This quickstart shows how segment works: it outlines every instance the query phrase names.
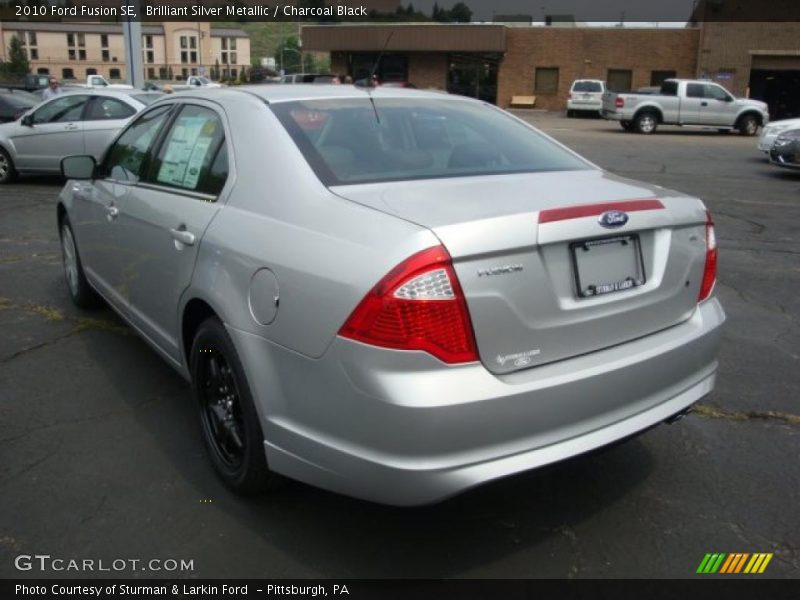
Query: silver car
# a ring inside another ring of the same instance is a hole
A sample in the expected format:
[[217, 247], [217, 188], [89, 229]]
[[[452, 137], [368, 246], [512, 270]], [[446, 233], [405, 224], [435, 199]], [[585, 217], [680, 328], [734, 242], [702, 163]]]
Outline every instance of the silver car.
[[64, 93], [31, 109], [15, 121], [0, 125], [0, 184], [12, 181], [17, 173], [59, 174], [62, 157], [75, 154], [90, 154], [99, 159], [109, 143], [133, 116], [162, 95], [135, 90], [123, 91], [83, 89]]
[[398, 88], [361, 89], [350, 86], [258, 86], [188, 92], [159, 100], [127, 126], [97, 165], [92, 157], [69, 157], [62, 162], [68, 181], [59, 198], [57, 212], [69, 292], [79, 307], [105, 300], [191, 384], [210, 458], [223, 481], [239, 492], [263, 490], [286, 476], [349, 495], [395, 505], [431, 503], [489, 481], [582, 454], [681, 415], [713, 389], [724, 314], [714, 294], [717, 254], [713, 223], [700, 199], [606, 173], [530, 126], [494, 106], [466, 98]]

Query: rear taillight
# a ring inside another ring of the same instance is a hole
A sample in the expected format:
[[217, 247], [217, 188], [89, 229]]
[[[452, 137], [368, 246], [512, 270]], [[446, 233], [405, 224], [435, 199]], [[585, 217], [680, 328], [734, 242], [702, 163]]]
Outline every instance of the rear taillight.
[[622, 97], [616, 97], [615, 100], [615, 108], [623, 108], [624, 106], [624, 98]]
[[346, 321], [339, 333], [343, 337], [376, 346], [406, 350], [421, 350], [429, 353], [446, 363], [464, 363], [478, 360], [474, 335], [464, 295], [453, 268], [451, 257], [443, 246], [437, 246], [417, 253], [398, 265], [373, 287]]
[[704, 272], [701, 287], [698, 298], [698, 302], [704, 301], [711, 295], [716, 281], [717, 263], [717, 244], [714, 225], [711, 215], [707, 211], [707, 221], [705, 227], [706, 255]]

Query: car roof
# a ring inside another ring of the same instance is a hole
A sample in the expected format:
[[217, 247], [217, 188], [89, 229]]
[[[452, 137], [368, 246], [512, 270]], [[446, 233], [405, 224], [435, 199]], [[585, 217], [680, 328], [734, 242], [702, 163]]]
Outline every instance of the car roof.
[[93, 96], [122, 97], [126, 98], [133, 97], [133, 101], [137, 101], [134, 96], [145, 94], [162, 95], [162, 93], [155, 90], [131, 89], [114, 89], [98, 88], [76, 87], [71, 87], [67, 86], [62, 88], [62, 93], [71, 95], [76, 94], [88, 94]]
[[231, 87], [182, 91], [176, 94], [174, 98], [185, 98], [192, 97], [213, 100], [222, 100], [245, 93], [258, 97], [269, 103], [276, 103], [307, 100], [314, 100], [358, 98], [366, 98], [369, 92], [374, 98], [424, 98], [435, 99], [450, 98], [464, 101], [477, 102], [470, 98], [445, 94], [437, 90], [423, 90], [397, 87], [383, 88], [379, 86], [375, 88], [369, 88], [346, 84], [303, 84], [281, 85], [261, 85], [247, 85]]

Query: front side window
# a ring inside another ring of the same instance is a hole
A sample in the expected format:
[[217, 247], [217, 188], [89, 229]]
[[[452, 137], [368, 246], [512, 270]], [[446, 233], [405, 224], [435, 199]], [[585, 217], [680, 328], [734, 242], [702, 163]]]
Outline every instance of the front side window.
[[686, 96], [689, 98], [704, 98], [705, 94], [704, 85], [702, 84], [689, 83], [687, 86]]
[[496, 109], [481, 104], [442, 99], [397, 99], [375, 98], [374, 106], [366, 96], [362, 98], [273, 103], [270, 107], [291, 136], [324, 185], [337, 185], [436, 178], [591, 169], [588, 164], [529, 128]]
[[85, 119], [88, 120], [103, 120], [126, 119], [135, 114], [135, 109], [126, 103], [114, 98], [97, 96], [91, 100]]
[[146, 166], [146, 160], [159, 130], [169, 113], [171, 106], [162, 106], [141, 115], [119, 138], [109, 150], [104, 164], [103, 171], [109, 178], [119, 181], [135, 183], [140, 180]]
[[[217, 195], [221, 190], [227, 175], [227, 153], [224, 130], [221, 120], [213, 110], [201, 106], [186, 105], [174, 121], [148, 173], [148, 181], [161, 185]], [[221, 161], [223, 162], [225, 177], [221, 176]]]
[[33, 123], [38, 124], [76, 121], [80, 120], [85, 105], [90, 96], [82, 95], [69, 95], [52, 100], [33, 113]]
[[707, 84], [703, 87], [705, 87], [705, 97], [708, 98], [723, 101], [728, 101], [729, 95], [725, 90], [718, 86]]

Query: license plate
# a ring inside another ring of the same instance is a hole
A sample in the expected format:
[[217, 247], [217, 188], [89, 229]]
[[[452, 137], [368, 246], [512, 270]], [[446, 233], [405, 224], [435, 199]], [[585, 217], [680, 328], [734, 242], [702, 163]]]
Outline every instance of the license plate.
[[639, 238], [636, 234], [583, 241], [570, 244], [570, 249], [575, 279], [577, 297], [584, 298], [629, 290], [644, 284], [646, 280]]

